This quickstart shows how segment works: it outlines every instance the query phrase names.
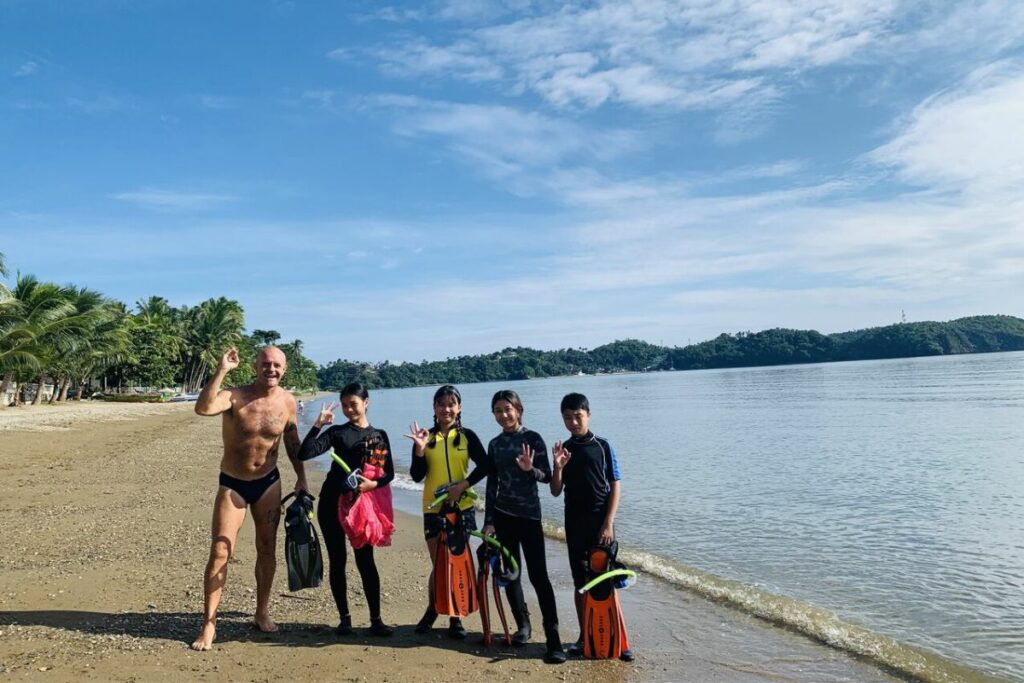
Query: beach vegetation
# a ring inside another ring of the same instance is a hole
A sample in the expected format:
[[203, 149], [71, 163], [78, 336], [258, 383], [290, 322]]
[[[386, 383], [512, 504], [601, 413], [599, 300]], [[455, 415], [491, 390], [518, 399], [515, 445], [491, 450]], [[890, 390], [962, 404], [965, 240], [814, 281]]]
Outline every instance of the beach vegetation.
[[[282, 343], [280, 333], [269, 329], [246, 333], [244, 311], [239, 302], [222, 297], [208, 299], [194, 306], [173, 307], [164, 297], [154, 296], [137, 301], [133, 309], [90, 288], [53, 284], [19, 272], [10, 285], [0, 280], [0, 408], [6, 406], [9, 389], [17, 387], [15, 400], [38, 403], [45, 399], [43, 387], [50, 387], [49, 402], [87, 397], [97, 385], [107, 398], [124, 393], [136, 397], [136, 388], [146, 388], [146, 393], [198, 392], [212, 374], [224, 349], [237, 346], [244, 362], [226, 378], [225, 387], [246, 384], [253, 380], [252, 364], [260, 347], [273, 343], [281, 347], [288, 357], [289, 367], [282, 385], [303, 391], [317, 390], [317, 366], [303, 355], [302, 340]], [[5, 256], [0, 252], [0, 278], [9, 276]], [[28, 387], [36, 387], [31, 395], [25, 394]]]

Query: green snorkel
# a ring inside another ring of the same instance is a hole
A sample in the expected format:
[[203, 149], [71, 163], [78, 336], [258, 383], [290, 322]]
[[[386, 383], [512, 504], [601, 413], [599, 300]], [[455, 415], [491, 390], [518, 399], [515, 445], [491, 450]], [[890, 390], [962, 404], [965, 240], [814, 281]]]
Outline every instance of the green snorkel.
[[[437, 496], [432, 502], [427, 505], [428, 509], [432, 509], [437, 507], [449, 497], [447, 490], [449, 485], [444, 485], [434, 492]], [[478, 499], [478, 494], [472, 489], [467, 489], [462, 495], [462, 497], [467, 497], [472, 500]]]
[[345, 484], [350, 490], [354, 491], [358, 489], [361, 472], [359, 468], [353, 471], [336, 452], [332, 452], [331, 456], [332, 460], [340, 466], [347, 476], [345, 480]]
[[[583, 594], [595, 586], [608, 579], [616, 577], [622, 577], [625, 579], [636, 579], [636, 572], [625, 569], [616, 569], [604, 573], [596, 577], [578, 590], [578, 594]], [[618, 588], [626, 588], [626, 586], [621, 584]]]
[[478, 538], [500, 551], [505, 558], [511, 568], [511, 572], [504, 579], [508, 581], [514, 581], [518, 578], [520, 571], [518, 564], [507, 549], [494, 537], [486, 535], [481, 532], [473, 530], [469, 532], [470, 535]]

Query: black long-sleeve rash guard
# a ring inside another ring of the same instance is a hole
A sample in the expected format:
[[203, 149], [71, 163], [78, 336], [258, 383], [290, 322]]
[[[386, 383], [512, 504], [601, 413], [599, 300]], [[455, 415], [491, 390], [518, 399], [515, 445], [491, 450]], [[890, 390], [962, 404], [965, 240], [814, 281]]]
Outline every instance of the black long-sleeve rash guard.
[[[301, 444], [299, 455], [300, 460], [307, 460], [333, 449], [352, 470], [363, 467], [367, 460], [382, 468], [384, 473], [377, 481], [377, 487], [387, 486], [394, 479], [394, 469], [390, 443], [386, 432], [370, 426], [361, 428], [349, 423], [341, 425], [335, 425], [322, 432], [315, 427], [311, 428]], [[331, 468], [326, 479], [341, 482], [347, 475], [337, 463], [332, 460]], [[372, 462], [380, 457], [380, 450], [384, 450], [383, 462]], [[372, 450], [377, 450], [378, 455], [373, 455]]]

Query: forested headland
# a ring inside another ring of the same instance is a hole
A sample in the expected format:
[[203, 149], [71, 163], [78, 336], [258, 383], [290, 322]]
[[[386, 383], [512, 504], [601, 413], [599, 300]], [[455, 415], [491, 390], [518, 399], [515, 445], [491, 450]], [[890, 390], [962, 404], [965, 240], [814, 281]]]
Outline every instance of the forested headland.
[[52, 402], [90, 393], [98, 387], [106, 391], [165, 388], [188, 393], [197, 392], [212, 375], [226, 347], [238, 347], [242, 364], [227, 377], [226, 386], [245, 384], [254, 380], [252, 363], [260, 346], [275, 344], [287, 354], [289, 368], [281, 384], [294, 390], [337, 389], [354, 380], [375, 389], [453, 383], [508, 381], [567, 375], [745, 367], [1024, 350], [1024, 319], [1005, 315], [972, 316], [946, 322], [913, 322], [825, 335], [813, 330], [771, 329], [759, 332], [724, 333], [707, 341], [682, 347], [666, 347], [628, 338], [591, 349], [573, 348], [548, 351], [519, 347], [489, 353], [415, 363], [372, 363], [340, 359], [320, 367], [304, 356], [302, 340], [283, 342], [275, 329], [246, 331], [244, 311], [238, 302], [219, 296], [192, 306], [173, 306], [159, 295], [137, 301], [132, 307], [88, 288], [43, 282], [30, 275], [11, 275], [0, 253], [0, 278], [11, 278], [10, 286], [0, 279], [0, 408], [10, 386], [53, 385]]
[[637, 340], [620, 340], [591, 349], [580, 348], [545, 351], [521, 347], [504, 349], [493, 353], [417, 363], [367, 363], [339, 359], [317, 370], [320, 388], [335, 391], [350, 381], [360, 381], [373, 389], [438, 384], [518, 380], [565, 375], [745, 367], [1024, 350], [1024, 319], [1003, 315], [964, 317], [947, 322], [913, 322], [825, 335], [813, 330], [771, 329], [759, 332], [724, 333], [713, 339], [683, 347], [664, 347]]

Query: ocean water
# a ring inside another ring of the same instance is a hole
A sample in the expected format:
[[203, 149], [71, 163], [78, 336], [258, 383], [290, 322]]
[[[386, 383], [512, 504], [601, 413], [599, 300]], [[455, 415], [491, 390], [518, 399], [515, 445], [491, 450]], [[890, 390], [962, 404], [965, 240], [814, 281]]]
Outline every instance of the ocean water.
[[[514, 388], [524, 400], [526, 424], [542, 434], [549, 445], [567, 435], [557, 410], [561, 396], [572, 390], [589, 395], [593, 432], [608, 438], [617, 450], [623, 478], [623, 499], [616, 531], [628, 562], [685, 589], [923, 680], [1024, 680], [1024, 352], [763, 368], [571, 377], [496, 384], [463, 384], [464, 422], [486, 442], [499, 431], [490, 414], [490, 398], [498, 388]], [[412, 420], [430, 425], [432, 387], [372, 392], [371, 421], [390, 433], [399, 471], [409, 467], [408, 442], [401, 437]], [[563, 501], [544, 496], [545, 516], [553, 535], [558, 537]], [[309, 405], [305, 417], [312, 420], [316, 405]]]

